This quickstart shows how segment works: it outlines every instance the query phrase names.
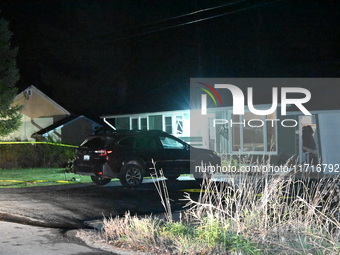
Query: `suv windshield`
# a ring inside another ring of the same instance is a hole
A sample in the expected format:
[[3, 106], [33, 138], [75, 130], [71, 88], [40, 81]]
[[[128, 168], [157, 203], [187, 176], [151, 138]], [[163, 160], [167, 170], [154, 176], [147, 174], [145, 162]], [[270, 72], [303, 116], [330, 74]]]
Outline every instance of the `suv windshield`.
[[185, 147], [185, 145], [176, 140], [173, 139], [168, 137], [160, 137], [160, 139], [164, 149], [184, 149]]

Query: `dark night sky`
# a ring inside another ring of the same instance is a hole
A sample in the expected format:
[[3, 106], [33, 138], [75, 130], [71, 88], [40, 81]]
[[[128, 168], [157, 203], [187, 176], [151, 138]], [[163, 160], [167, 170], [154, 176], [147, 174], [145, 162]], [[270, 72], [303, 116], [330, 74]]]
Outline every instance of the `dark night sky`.
[[[14, 1], [0, 0], [1, 16], [10, 21], [10, 28], [13, 33], [13, 45], [19, 47], [18, 61], [21, 77], [18, 87], [20, 91], [32, 83], [72, 113], [85, 115], [95, 119], [104, 114], [112, 114], [180, 109], [189, 107], [187, 100], [190, 77], [339, 77], [340, 71], [339, 49], [340, 45], [339, 19], [340, 1], [314, 0], [251, 1], [247, 0], [229, 1], [187, 0], [183, 1], [165, 0], [128, 0], [102, 1], [98, 0], [36, 1], [30, 0]], [[192, 23], [201, 19], [205, 21]]]

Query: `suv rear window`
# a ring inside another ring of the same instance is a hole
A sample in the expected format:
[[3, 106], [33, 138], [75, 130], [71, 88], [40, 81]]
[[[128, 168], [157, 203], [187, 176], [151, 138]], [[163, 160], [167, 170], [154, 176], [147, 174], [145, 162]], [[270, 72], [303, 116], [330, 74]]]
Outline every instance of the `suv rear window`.
[[102, 147], [102, 148], [104, 147], [106, 143], [106, 139], [103, 137], [91, 137], [93, 138], [89, 138], [85, 141], [84, 142], [81, 146], [87, 147], [90, 148], [98, 148]]

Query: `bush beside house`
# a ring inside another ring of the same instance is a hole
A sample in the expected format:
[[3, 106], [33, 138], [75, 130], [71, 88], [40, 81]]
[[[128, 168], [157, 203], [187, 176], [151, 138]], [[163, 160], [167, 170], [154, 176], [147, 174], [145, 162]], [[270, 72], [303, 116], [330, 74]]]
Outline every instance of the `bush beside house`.
[[57, 146], [48, 144], [7, 144], [0, 146], [0, 169], [10, 169], [29, 168], [44, 167], [42, 168], [62, 167], [66, 167], [68, 163], [74, 156], [74, 148]]

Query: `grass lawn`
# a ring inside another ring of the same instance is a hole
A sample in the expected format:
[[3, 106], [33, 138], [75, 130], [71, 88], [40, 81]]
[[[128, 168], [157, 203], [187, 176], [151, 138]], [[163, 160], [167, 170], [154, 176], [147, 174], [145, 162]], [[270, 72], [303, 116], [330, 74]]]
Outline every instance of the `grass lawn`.
[[61, 168], [35, 168], [33, 169], [13, 169], [9, 170], [5, 169], [0, 171], [0, 188], [11, 188], [30, 187], [37, 186], [60, 185], [80, 183], [88, 183], [93, 182], [89, 176], [82, 176], [71, 173], [67, 173], [65, 176], [65, 169]]

